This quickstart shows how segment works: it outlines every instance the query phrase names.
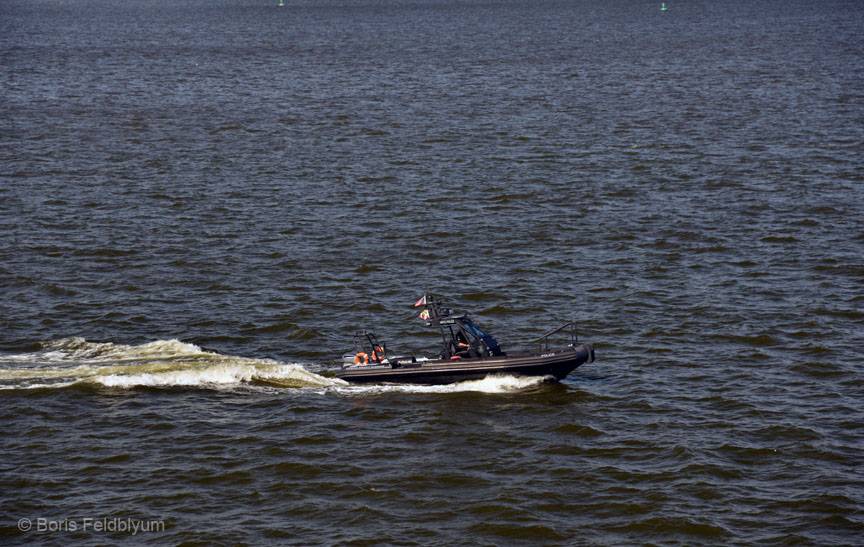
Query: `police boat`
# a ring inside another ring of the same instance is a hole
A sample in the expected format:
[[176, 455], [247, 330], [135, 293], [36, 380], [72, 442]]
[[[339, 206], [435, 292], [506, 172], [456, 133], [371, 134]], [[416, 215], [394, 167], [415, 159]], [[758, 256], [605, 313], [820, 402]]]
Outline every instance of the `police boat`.
[[[379, 343], [374, 331], [359, 331], [354, 335], [355, 351], [343, 355], [341, 368], [335, 376], [351, 383], [383, 383], [446, 384], [481, 379], [491, 375], [540, 376], [560, 381], [582, 364], [594, 362], [595, 356], [593, 343], [578, 344], [575, 322], [568, 322], [530, 343], [537, 348], [505, 352], [494, 338], [476, 325], [466, 314], [454, 315], [451, 308], [443, 307], [433, 294], [425, 294], [414, 306], [424, 308], [420, 315], [427, 326], [439, 328], [442, 336], [442, 348], [437, 358], [425, 358], [412, 355], [390, 355], [385, 344]], [[563, 347], [550, 347], [549, 338], [559, 333], [569, 334], [570, 343]]]

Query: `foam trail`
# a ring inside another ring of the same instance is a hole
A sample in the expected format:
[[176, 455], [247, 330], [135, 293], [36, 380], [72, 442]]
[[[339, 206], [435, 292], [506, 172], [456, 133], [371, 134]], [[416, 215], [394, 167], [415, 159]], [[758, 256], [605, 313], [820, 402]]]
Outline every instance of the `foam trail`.
[[341, 395], [353, 395], [388, 392], [423, 393], [444, 393], [467, 392], [500, 393], [517, 392], [544, 382], [546, 377], [521, 377], [494, 375], [482, 379], [446, 385], [352, 385], [340, 379], [322, 376], [306, 369], [300, 364], [288, 364], [266, 359], [254, 359], [208, 352], [195, 345], [175, 340], [159, 340], [139, 345], [90, 342], [82, 338], [69, 338], [46, 343], [42, 351], [0, 357], [0, 389], [62, 388], [77, 384], [89, 384], [113, 388], [164, 387], [176, 386], [218, 388], [239, 386], [262, 385], [278, 388], [325, 388], [321, 393], [334, 392]]
[[508, 393], [517, 392], [543, 383], [552, 377], [544, 376], [522, 377], [507, 375], [490, 375], [485, 378], [444, 385], [390, 384], [360, 385], [335, 385], [327, 388], [341, 394], [352, 394], [394, 392], [419, 393], [445, 393], [468, 392], [499, 393]]
[[88, 342], [81, 338], [69, 338], [46, 344], [41, 352], [0, 357], [0, 387], [7, 389], [46, 387], [66, 387], [73, 384], [94, 384], [115, 388], [186, 386], [230, 386], [255, 384], [259, 383], [284, 388], [318, 387], [343, 384], [341, 380], [324, 377], [308, 370], [299, 364], [287, 364], [265, 359], [253, 359], [207, 352], [197, 346], [175, 340], [160, 340], [136, 346], [107, 343]]

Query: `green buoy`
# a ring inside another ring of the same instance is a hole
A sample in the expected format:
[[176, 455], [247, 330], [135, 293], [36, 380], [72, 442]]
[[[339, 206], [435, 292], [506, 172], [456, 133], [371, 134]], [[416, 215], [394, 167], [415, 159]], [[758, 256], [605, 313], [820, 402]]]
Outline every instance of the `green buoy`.
[[[666, 11], [667, 9], [665, 5], [665, 3], [661, 3], [661, 11]], [[279, 1], [281, 2], [281, 0]], [[279, 4], [281, 5], [281, 3]]]

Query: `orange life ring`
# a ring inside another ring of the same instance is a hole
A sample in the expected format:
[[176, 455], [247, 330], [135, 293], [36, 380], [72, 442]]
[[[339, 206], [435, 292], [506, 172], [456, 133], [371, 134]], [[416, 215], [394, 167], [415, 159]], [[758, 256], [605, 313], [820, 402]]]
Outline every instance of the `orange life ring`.
[[372, 360], [377, 361], [378, 361], [382, 360], [385, 354], [384, 348], [380, 347], [376, 347], [373, 351], [372, 356]]
[[369, 358], [367, 354], [362, 352], [360, 352], [355, 355], [354, 362], [354, 364], [369, 364]]

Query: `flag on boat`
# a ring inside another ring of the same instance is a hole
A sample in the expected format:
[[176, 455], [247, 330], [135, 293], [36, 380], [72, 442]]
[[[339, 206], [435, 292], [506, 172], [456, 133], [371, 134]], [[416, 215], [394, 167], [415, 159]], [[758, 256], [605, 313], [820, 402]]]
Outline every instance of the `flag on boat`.
[[430, 315], [429, 310], [423, 310], [419, 315], [420, 318], [424, 320], [425, 320], [429, 319]]
[[416, 302], [414, 306], [415, 307], [425, 306], [427, 302], [426, 300], [426, 296], [424, 293], [423, 297]]

